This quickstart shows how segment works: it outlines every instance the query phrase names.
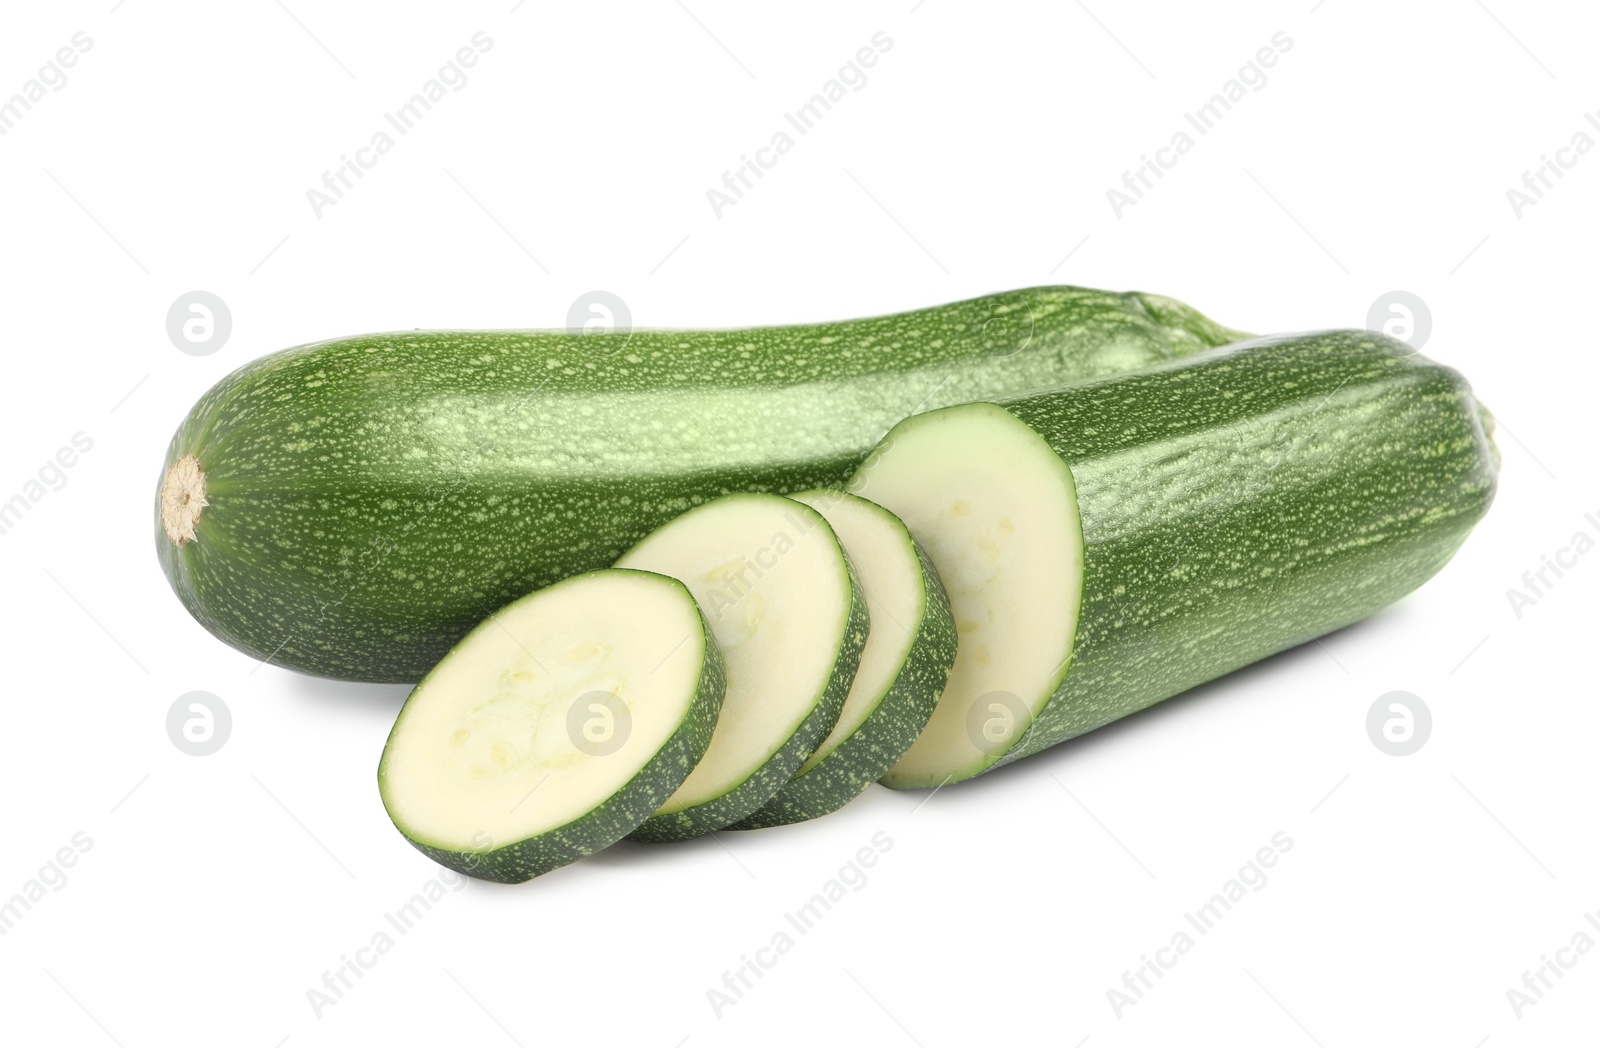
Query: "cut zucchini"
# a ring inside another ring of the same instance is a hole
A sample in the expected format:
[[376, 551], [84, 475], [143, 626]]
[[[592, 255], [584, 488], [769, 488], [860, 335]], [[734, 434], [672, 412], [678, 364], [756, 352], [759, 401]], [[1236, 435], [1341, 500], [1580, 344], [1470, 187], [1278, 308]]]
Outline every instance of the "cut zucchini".
[[654, 842], [684, 839], [724, 828], [749, 816], [779, 791], [833, 727], [841, 711], [869, 631], [868, 612], [857, 591], [851, 566], [827, 521], [811, 507], [773, 494], [735, 494], [705, 503], [654, 531], [618, 561], [618, 566], [656, 571], [682, 580], [699, 603], [726, 663], [728, 691], [707, 753], [679, 789], [631, 837]]
[[1497, 462], [1481, 409], [1462, 376], [1371, 332], [1329, 332], [1244, 342], [1129, 375], [991, 403], [946, 408], [909, 419], [894, 427], [849, 486], [900, 515], [937, 565], [955, 611], [960, 649], [947, 687], [923, 735], [882, 781], [895, 788], [939, 786], [1040, 751], [1266, 656], [1354, 622], [1417, 588], [1448, 561], [1493, 500]]
[[[960, 645], [944, 694], [920, 738], [881, 781], [894, 788], [933, 786], [983, 770], [1030, 724], [1032, 713], [1058, 682], [1071, 654], [1082, 568], [1079, 519], [1072, 474], [1040, 435], [995, 404], [974, 404], [913, 417], [891, 431], [883, 450], [852, 484], [853, 489], [897, 511], [939, 569], [953, 612]], [[973, 743], [974, 725], [984, 746]]]
[[689, 590], [677, 580], [642, 571], [602, 570], [571, 578], [510, 604], [464, 637], [409, 695], [389, 737], [378, 772], [381, 797], [395, 826], [418, 849], [451, 869], [490, 880], [520, 883], [613, 843], [634, 829], [682, 784], [709, 744], [724, 692], [724, 664]]
[[871, 629], [839, 721], [818, 748], [802, 763], [794, 778], [757, 812], [730, 828], [750, 829], [810, 820], [841, 808], [887, 772], [913, 744], [931, 716], [948, 679], [957, 648], [957, 635], [948, 600], [936, 569], [899, 518], [874, 502], [839, 491], [814, 491], [789, 496], [819, 511], [833, 528], [851, 560], [870, 612]]

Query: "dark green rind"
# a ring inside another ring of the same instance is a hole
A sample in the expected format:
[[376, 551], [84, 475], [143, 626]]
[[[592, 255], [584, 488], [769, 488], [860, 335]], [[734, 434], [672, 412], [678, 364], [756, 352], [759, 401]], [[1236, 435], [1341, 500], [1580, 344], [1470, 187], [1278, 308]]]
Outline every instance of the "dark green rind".
[[[616, 793], [589, 812], [563, 826], [533, 837], [480, 852], [464, 852], [432, 845], [409, 835], [391, 815], [391, 821], [414, 847], [447, 868], [482, 879], [506, 883], [520, 883], [566, 865], [622, 839], [649, 817], [686, 779], [705, 752], [715, 727], [725, 688], [723, 658], [702, 615], [703, 668], [686, 718], [656, 754]], [[383, 794], [387, 748], [378, 769], [379, 793]], [[677, 579], [671, 579], [692, 602], [687, 590]], [[490, 628], [494, 623], [486, 621], [479, 629]]]
[[1484, 415], [1463, 376], [1371, 331], [1339, 331], [1256, 340], [1121, 378], [1000, 402], [1037, 432], [1067, 461], [1076, 485], [1083, 530], [1086, 569], [1070, 668], [1023, 738], [991, 767], [1029, 756], [1255, 661], [1360, 620], [1418, 588], [1448, 562], [1493, 501], [1497, 457], [1483, 426]]
[[842, 808], [885, 774], [914, 743], [931, 716], [944, 689], [957, 652], [957, 634], [949, 600], [934, 564], [907, 531], [906, 540], [914, 549], [920, 565], [924, 596], [922, 614], [914, 627], [915, 637], [899, 674], [873, 711], [833, 752], [783, 786], [761, 809], [728, 829], [743, 830], [790, 824], [817, 818]]
[[1003, 396], [1121, 372], [1192, 354], [1238, 336], [1166, 298], [1049, 286], [1010, 292], [909, 313], [830, 324], [740, 330], [583, 335], [560, 332], [404, 332], [337, 340], [287, 350], [245, 365], [204, 394], [173, 437], [163, 467], [192, 454], [206, 474], [208, 500], [193, 541], [177, 548], [156, 523], [155, 537], [164, 571], [187, 610], [216, 636], [258, 659], [326, 677], [415, 682], [463, 635], [497, 607], [568, 575], [605, 566], [645, 534], [695, 504], [736, 490], [787, 491], [839, 484], [888, 428], [913, 411]]
[[[726, 828], [752, 814], [789, 782], [800, 765], [830, 733], [842, 709], [869, 632], [869, 614], [854, 572], [844, 557], [850, 576], [851, 605], [834, 664], [819, 701], [785, 743], [748, 778], [721, 796], [682, 811], [653, 815], [629, 835], [629, 839], [648, 842], [665, 842], [685, 840]], [[827, 526], [819, 514], [817, 520]]]

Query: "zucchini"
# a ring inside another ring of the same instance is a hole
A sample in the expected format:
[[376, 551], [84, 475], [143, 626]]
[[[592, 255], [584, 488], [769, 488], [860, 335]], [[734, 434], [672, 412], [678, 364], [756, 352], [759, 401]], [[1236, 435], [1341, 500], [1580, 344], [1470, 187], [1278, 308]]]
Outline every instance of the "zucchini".
[[853, 682], [837, 722], [818, 748], [802, 763], [791, 780], [758, 811], [730, 828], [753, 829], [817, 818], [844, 806], [889, 770], [912, 745], [928, 721], [948, 679], [957, 648], [957, 636], [948, 600], [935, 568], [900, 519], [874, 503], [840, 491], [816, 491], [788, 496], [819, 511], [834, 529], [853, 564], [870, 614], [870, 629]]
[[618, 561], [618, 566], [659, 572], [681, 580], [699, 603], [725, 661], [727, 686], [721, 714], [704, 757], [674, 794], [630, 836], [645, 841], [682, 840], [726, 827], [754, 813], [786, 784], [836, 723], [865, 645], [870, 622], [849, 562], [827, 521], [809, 506], [771, 494], [735, 494], [705, 503], [654, 531]]
[[1480, 408], [1462, 376], [1372, 332], [1332, 332], [1244, 342], [1122, 377], [990, 403], [951, 407], [910, 418], [895, 426], [849, 486], [901, 516], [938, 566], [955, 611], [960, 645], [949, 683], [923, 735], [882, 781], [895, 788], [927, 787], [967, 778], [1062, 742], [1254, 661], [1360, 619], [1420, 586], [1449, 560], [1492, 501], [1497, 466]]
[[258, 659], [326, 677], [415, 682], [464, 634], [498, 606], [569, 575], [606, 566], [645, 534], [695, 504], [737, 490], [788, 491], [841, 483], [888, 427], [917, 410], [1037, 389], [1181, 356], [1239, 337], [1178, 303], [1154, 296], [1054, 287], [1011, 292], [893, 316], [840, 323], [740, 330], [583, 335], [564, 332], [405, 332], [344, 339], [291, 349], [249, 363], [200, 398], [171, 440], [157, 492], [155, 538], [164, 572], [187, 610], [216, 636]]
[[614, 843], [639, 825], [683, 782], [709, 745], [725, 687], [722, 659], [693, 598], [677, 580], [641, 571], [600, 570], [567, 580], [514, 602], [471, 631], [412, 691], [391, 730], [378, 771], [380, 794], [393, 823], [416, 848], [450, 869], [491, 880], [519, 883]]

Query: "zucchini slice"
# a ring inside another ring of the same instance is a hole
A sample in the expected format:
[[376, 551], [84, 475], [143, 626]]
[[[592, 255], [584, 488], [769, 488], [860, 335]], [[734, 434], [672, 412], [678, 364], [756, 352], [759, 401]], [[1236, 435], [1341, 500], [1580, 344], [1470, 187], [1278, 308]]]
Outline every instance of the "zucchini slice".
[[680, 786], [709, 744], [724, 692], [723, 660], [688, 589], [674, 579], [642, 571], [603, 570], [576, 576], [514, 602], [469, 633], [409, 695], [389, 736], [377, 775], [383, 802], [395, 826], [418, 849], [451, 869], [489, 880], [518, 883], [574, 861], [627, 835]]
[[749, 829], [786, 824], [819, 817], [839, 809], [888, 772], [915, 741], [929, 719], [946, 684], [957, 649], [957, 635], [948, 600], [936, 569], [899, 518], [874, 502], [840, 491], [814, 491], [788, 496], [817, 510], [831, 524], [852, 562], [870, 612], [871, 629], [841, 715], [824, 741], [801, 765], [794, 778], [757, 812], [730, 828]]
[[684, 839], [726, 827], [754, 813], [787, 783], [835, 724], [854, 676], [869, 629], [868, 611], [858, 592], [851, 565], [825, 518], [811, 507], [773, 494], [734, 494], [705, 503], [654, 531], [618, 561], [618, 566], [656, 571], [682, 580], [699, 603], [725, 661], [728, 691], [706, 755], [678, 790], [630, 836], [655, 842]]
[[938, 568], [952, 607], [960, 646], [943, 696], [922, 735], [882, 781], [892, 788], [934, 786], [984, 770], [1024, 730], [1060, 678], [1071, 654], [1083, 566], [1078, 507], [1072, 475], [1063, 461], [1039, 434], [997, 405], [979, 403], [916, 416], [891, 430], [881, 454], [852, 481], [852, 487], [900, 514]]
[[1482, 411], [1462, 376], [1371, 332], [1337, 331], [1254, 340], [1116, 378], [988, 403], [946, 408], [910, 418], [894, 428], [848, 486], [898, 514], [929, 552], [948, 590], [960, 637], [955, 667], [927, 729], [882, 782], [896, 788], [930, 787], [964, 779], [1089, 731], [1266, 656], [1354, 622], [1416, 589], [1448, 561], [1493, 500], [1497, 463]]

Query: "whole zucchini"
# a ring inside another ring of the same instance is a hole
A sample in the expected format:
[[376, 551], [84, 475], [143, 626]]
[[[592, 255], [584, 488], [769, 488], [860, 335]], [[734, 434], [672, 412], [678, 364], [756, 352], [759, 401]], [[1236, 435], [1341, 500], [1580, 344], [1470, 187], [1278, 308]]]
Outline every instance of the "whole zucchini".
[[717, 331], [642, 331], [605, 335], [542, 331], [409, 332], [344, 339], [286, 350], [245, 365], [204, 394], [171, 440], [157, 496], [155, 539], [165, 574], [190, 613], [216, 636], [257, 658], [323, 676], [370, 681], [417, 681], [465, 634], [497, 607], [566, 576], [608, 565], [645, 534], [695, 504], [736, 490], [790, 491], [841, 483], [883, 432], [913, 412], [1127, 371], [1243, 338], [1168, 298], [1063, 287], [1021, 290], [904, 314], [832, 324]]

